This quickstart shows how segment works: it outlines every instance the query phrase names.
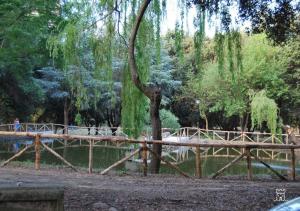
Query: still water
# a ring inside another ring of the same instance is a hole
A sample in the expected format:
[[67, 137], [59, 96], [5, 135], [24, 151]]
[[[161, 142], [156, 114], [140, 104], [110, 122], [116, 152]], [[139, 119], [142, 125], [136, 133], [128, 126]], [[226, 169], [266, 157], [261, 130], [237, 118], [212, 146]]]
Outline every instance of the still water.
[[[94, 147], [93, 152], [94, 157], [93, 160], [93, 168], [96, 170], [104, 169], [126, 156], [129, 152], [128, 149], [122, 149], [98, 147]], [[88, 168], [89, 146], [71, 146], [73, 147], [58, 148], [54, 150], [75, 166], [79, 167]], [[216, 172], [234, 158], [208, 157], [202, 156], [202, 174], [206, 177], [210, 176]], [[178, 165], [179, 168], [190, 175], [195, 175], [195, 157], [193, 152], [190, 152], [188, 158]], [[246, 175], [247, 173], [246, 161], [242, 160], [225, 171], [222, 175]], [[142, 172], [142, 165], [136, 162], [127, 161], [114, 169], [120, 172]], [[16, 153], [12, 150], [16, 147], [15, 143], [2, 143], [0, 146], [0, 160], [6, 160]], [[41, 153], [41, 163], [53, 165], [62, 165], [62, 162], [47, 151], [43, 150]], [[285, 175], [288, 174], [290, 163], [285, 161], [265, 161], [275, 169]], [[253, 168], [253, 175], [272, 175], [272, 173], [261, 164], [254, 161], [252, 162]], [[33, 151], [29, 151], [20, 156], [17, 161], [34, 162], [35, 152]], [[160, 173], [172, 174], [176, 174], [175, 170], [172, 169], [165, 165], [162, 165]], [[298, 159], [296, 172], [297, 171], [298, 176], [300, 173], [300, 162]]]

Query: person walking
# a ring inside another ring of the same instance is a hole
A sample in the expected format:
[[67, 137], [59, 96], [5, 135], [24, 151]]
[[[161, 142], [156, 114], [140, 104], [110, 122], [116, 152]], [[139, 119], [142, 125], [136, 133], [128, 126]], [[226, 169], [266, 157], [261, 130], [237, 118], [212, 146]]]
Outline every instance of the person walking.
[[18, 118], [16, 118], [14, 122], [14, 131], [16, 132], [20, 130], [20, 122]]

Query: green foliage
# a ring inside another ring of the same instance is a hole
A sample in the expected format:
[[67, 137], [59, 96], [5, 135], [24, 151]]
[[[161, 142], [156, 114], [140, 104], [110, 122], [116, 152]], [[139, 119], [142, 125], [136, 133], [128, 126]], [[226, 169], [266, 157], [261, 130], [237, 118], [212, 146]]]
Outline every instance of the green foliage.
[[165, 128], [170, 128], [175, 130], [180, 128], [180, 124], [178, 123], [178, 119], [173, 113], [168, 110], [163, 109], [161, 110], [160, 111], [160, 116], [162, 123], [162, 127]]
[[[142, 128], [149, 102], [133, 85], [127, 65], [127, 47], [124, 41], [128, 40], [129, 33], [142, 0], [122, 1], [109, 0], [87, 1], [27, 0], [3, 0], [0, 6], [0, 121], [9, 121], [16, 116], [28, 119], [32, 113], [40, 113], [39, 106], [44, 96], [54, 102], [63, 98], [68, 98], [72, 105], [82, 117], [80, 123], [86, 119], [83, 112], [93, 111], [95, 116], [104, 116], [113, 110], [120, 108], [120, 91], [122, 87], [122, 121], [123, 127], [134, 128]], [[299, 116], [299, 47], [299, 38], [295, 37], [298, 28], [299, 13], [295, 13], [296, 9], [290, 1], [282, 1], [266, 0], [258, 3], [254, 1], [239, 1], [239, 13], [242, 19], [251, 18], [253, 32], [265, 29], [268, 36], [281, 43], [291, 37], [295, 38], [283, 48], [270, 45], [263, 34], [249, 37], [241, 36], [237, 31], [230, 31], [230, 8], [237, 1], [204, 1], [178, 0], [180, 16], [175, 28], [175, 32], [167, 35], [167, 44], [170, 57], [161, 49], [164, 44], [161, 40], [161, 19], [166, 16], [166, 0], [153, 0], [145, 15], [137, 37], [136, 54], [140, 78], [144, 84], [153, 86], [160, 85], [164, 96], [162, 101], [163, 106], [169, 108], [173, 106], [172, 97], [181, 82], [185, 85], [184, 94], [188, 96], [190, 101], [200, 100], [199, 108], [201, 117], [205, 118], [214, 115], [230, 118], [236, 116], [241, 117], [250, 112], [250, 104], [253, 94], [265, 90], [267, 96], [281, 105], [281, 110], [293, 116]], [[193, 39], [184, 37], [183, 25], [188, 15], [188, 7], [196, 3], [197, 13], [195, 24], [197, 30]], [[65, 80], [40, 78], [43, 84], [39, 86], [33, 75], [38, 73], [41, 68], [51, 65], [61, 70]], [[216, 15], [216, 21], [221, 23], [219, 27], [224, 34], [217, 33], [215, 39], [215, 52], [213, 52], [213, 42], [204, 37], [205, 21], [210, 21], [211, 15]], [[118, 69], [125, 72], [115, 72], [114, 62], [122, 60]], [[132, 135], [136, 137], [140, 131], [136, 130]], [[49, 61], [49, 53], [53, 59]], [[284, 121], [291, 120], [286, 117]]]
[[[165, 6], [160, 4], [165, 3], [158, 0], [154, 0], [152, 5], [149, 11], [142, 20], [137, 37], [136, 46], [136, 61], [138, 69], [139, 78], [143, 84], [149, 84], [150, 69], [151, 63], [153, 56], [153, 52], [155, 52], [155, 60], [156, 65], [159, 65], [161, 58], [161, 51], [160, 28], [162, 10]], [[122, 84], [122, 126], [127, 132], [131, 136], [137, 138], [144, 127], [145, 122], [146, 110], [149, 106], [149, 102], [147, 98], [137, 89], [131, 80], [131, 76], [130, 72], [129, 67], [125, 66]], [[135, 11], [133, 9], [132, 14], [133, 20], [129, 23], [128, 27], [130, 27], [134, 20], [135, 15]], [[136, 7], [136, 2], [132, 1], [131, 7], [135, 9]], [[155, 43], [155, 48], [151, 47], [151, 43]], [[143, 1], [139, 1], [140, 3]]]
[[182, 29], [181, 30], [180, 26], [178, 22], [176, 22], [175, 31], [175, 48], [176, 52], [175, 50], [177, 56], [179, 57], [179, 60], [182, 64], [183, 62], [184, 57], [182, 44], [183, 40], [184, 33]]
[[231, 74], [232, 80], [233, 83], [237, 82], [238, 79], [237, 79], [242, 71], [242, 56], [241, 39], [241, 35], [239, 32], [235, 31], [230, 31], [232, 32], [227, 32], [225, 35], [218, 32], [215, 36], [215, 50], [217, 58], [219, 71], [221, 75], [222, 75], [224, 71], [228, 70]]
[[[75, 105], [78, 111], [88, 109], [84, 104], [91, 101], [88, 90], [85, 85], [88, 73], [91, 72], [94, 79], [100, 83], [102, 82], [107, 84], [106, 88], [111, 93], [104, 96], [111, 96], [109, 107], [114, 108], [117, 101], [114, 92], [113, 58], [116, 57], [124, 61], [122, 85], [122, 126], [125, 128], [137, 128], [131, 135], [138, 136], [143, 125], [145, 113], [148, 102], [141, 92], [135, 87], [131, 81], [130, 72], [126, 64], [127, 56], [127, 47], [124, 42], [128, 37], [128, 32], [132, 26], [137, 11], [137, 7], [141, 4], [142, 0], [125, 1], [118, 5], [114, 0], [108, 0], [95, 3], [85, 1], [83, 2], [71, 1], [66, 4], [68, 7], [66, 13], [68, 17], [62, 24], [60, 33], [48, 39], [48, 48], [52, 53], [52, 57], [63, 55], [64, 61], [63, 68], [67, 75], [72, 92], [75, 97]], [[136, 46], [137, 60], [137, 64], [140, 78], [143, 83], [148, 83], [149, 75], [149, 70], [151, 63], [153, 48], [149, 43], [155, 43], [155, 53], [157, 65], [161, 60], [160, 49], [160, 26], [163, 10], [165, 11], [166, 6], [164, 1], [154, 0], [149, 10], [142, 22], [138, 33]], [[93, 93], [94, 105], [100, 106], [98, 102], [101, 97], [102, 92], [96, 85]], [[85, 66], [86, 61], [85, 56], [82, 52], [91, 54], [91, 58], [87, 61], [93, 65]], [[124, 27], [122, 33], [120, 29], [124, 19]], [[87, 31], [87, 25], [90, 25]], [[80, 12], [77, 8], [81, 8]]]
[[81, 125], [82, 123], [82, 118], [80, 113], [77, 113], [75, 117], [75, 121], [77, 125]]
[[[162, 100], [161, 104], [165, 107], [169, 107], [172, 101], [175, 92], [179, 87], [180, 89], [181, 81], [179, 80], [175, 80], [173, 76], [174, 68], [174, 63], [173, 59], [169, 56], [167, 51], [165, 42], [163, 40], [162, 44], [161, 55], [161, 60], [159, 64], [158, 64], [154, 61], [151, 62], [149, 84], [153, 85], [153, 86], [157, 85], [162, 88], [161, 89], [162, 95]], [[155, 58], [154, 56], [151, 57]]]
[[131, 80], [130, 75], [130, 71], [128, 66], [127, 65], [125, 71], [124, 69], [124, 74], [122, 84], [123, 84], [122, 91], [122, 126], [125, 133], [132, 137], [137, 138], [140, 134], [145, 124], [145, 118], [147, 118], [146, 107], [147, 109], [148, 103], [148, 102], [145, 96], [136, 88]]
[[[87, 24], [94, 20], [96, 13], [91, 9], [92, 5], [87, 2], [83, 2], [74, 4], [71, 1], [68, 5], [72, 15], [69, 16], [70, 20], [64, 21], [60, 24], [63, 26], [59, 34], [51, 36], [48, 40], [47, 46], [53, 58], [56, 59], [63, 56], [63, 62], [62, 69], [64, 70], [71, 92], [75, 99], [74, 104], [78, 111], [86, 109], [91, 105], [91, 100], [95, 106], [100, 97], [100, 90], [97, 89], [98, 80], [107, 82], [111, 85], [107, 88], [112, 92], [113, 87], [112, 78], [112, 72], [113, 42], [115, 30], [112, 17], [111, 17], [106, 20], [103, 32], [99, 35], [93, 30], [87, 32], [85, 29]], [[113, 1], [99, 2], [99, 10], [105, 9], [112, 10], [113, 5]], [[87, 89], [86, 84], [88, 80], [94, 82], [93, 90]], [[74, 9], [80, 7], [84, 12], [82, 13], [76, 9]], [[95, 80], [90, 80], [92, 74]], [[74, 17], [74, 11], [78, 11]], [[91, 95], [87, 94], [89, 93], [94, 93]], [[107, 53], [103, 53], [104, 50]]]
[[254, 95], [253, 99], [251, 103], [251, 119], [252, 127], [258, 126], [261, 127], [263, 122], [266, 122], [268, 127], [271, 131], [272, 134], [276, 134], [277, 124], [277, 117], [278, 109], [277, 105], [274, 100], [269, 98], [266, 96], [266, 92], [263, 90]]
[[244, 71], [241, 76], [246, 79], [247, 85], [250, 89], [252, 89], [256, 92], [265, 89], [267, 93], [272, 99], [279, 100], [283, 98], [288, 92], [288, 88], [281, 77], [284, 72], [284, 67], [280, 61], [280, 53], [282, 50], [282, 48], [278, 46], [274, 46], [269, 42], [264, 34], [258, 34], [244, 39], [244, 46], [242, 51], [243, 55], [243, 65]]
[[33, 78], [33, 71], [38, 68], [47, 64], [49, 57], [49, 53], [44, 47], [47, 37], [56, 25], [59, 18], [55, 12], [58, 8], [57, 1], [30, 0], [26, 1], [14, 0], [3, 0], [0, 5], [0, 93], [0, 114], [2, 117], [2, 121], [11, 122], [17, 115], [23, 121], [30, 121], [30, 114], [34, 113], [36, 108], [42, 100], [42, 93], [37, 84]]
[[300, 79], [300, 35], [287, 43], [279, 53], [279, 60], [282, 65], [284, 70], [282, 76], [282, 78], [287, 86], [287, 92], [282, 98], [283, 104], [282, 102], [281, 113], [283, 112], [287, 115], [282, 116], [284, 121], [294, 126], [300, 125], [300, 87], [299, 83]]
[[[175, 131], [180, 128], [180, 125], [178, 121], [178, 117], [175, 116], [171, 111], [164, 109], [160, 109], [160, 116], [162, 127], [162, 128], [166, 128], [173, 129]], [[148, 112], [146, 113], [149, 115], [146, 115], [145, 121], [147, 125], [151, 125], [150, 118], [149, 118], [150, 116]]]
[[[140, 135], [145, 123], [146, 110], [148, 106], [148, 100], [141, 91], [136, 88], [131, 79], [131, 75], [128, 64], [125, 66], [122, 84], [122, 126], [129, 135], [136, 138]], [[137, 61], [138, 71], [140, 79], [143, 83], [147, 83], [149, 76], [149, 71], [151, 59], [151, 49], [148, 44], [154, 38], [148, 35], [149, 31], [153, 30], [151, 22], [146, 20], [143, 20], [140, 27], [139, 33], [137, 38], [136, 47]]]
[[221, 34], [222, 33], [217, 33], [215, 36], [215, 49], [216, 55], [218, 62], [218, 68], [220, 73], [222, 74], [222, 73], [224, 69], [224, 49], [225, 35]]
[[198, 21], [197, 26], [197, 30], [194, 35], [195, 54], [195, 57], [196, 65], [199, 71], [203, 66], [203, 61], [204, 63], [203, 56], [203, 49], [205, 34], [205, 20], [206, 22], [205, 15], [205, 11], [202, 10], [200, 6], [198, 6], [197, 9], [197, 19]]
[[[216, 42], [216, 46], [220, 45], [223, 56], [219, 55], [219, 62], [212, 62], [208, 61], [204, 62], [204, 72], [195, 74], [190, 73], [188, 82], [184, 88], [183, 96], [189, 96], [200, 101], [199, 105], [201, 118], [203, 118], [222, 113], [223, 118], [229, 119], [234, 117], [243, 118], [250, 112], [252, 98], [254, 93], [264, 90], [271, 99], [276, 100], [281, 100], [287, 93], [287, 87], [282, 79], [282, 65], [278, 57], [280, 47], [275, 47], [269, 44], [265, 35], [241, 36], [234, 32], [226, 36], [222, 35], [217, 35]], [[216, 50], [216, 55], [221, 54]], [[220, 67], [220, 58], [222, 61]], [[213, 119], [208, 120], [213, 121]]]
[[153, 9], [156, 16], [155, 25], [155, 40], [156, 56], [156, 60], [158, 64], [160, 62], [161, 54], [160, 56], [161, 42], [160, 35], [161, 29], [160, 31], [161, 20], [161, 16], [162, 12], [161, 7], [161, 1], [159, 0], [154, 0], [153, 5], [154, 9]]

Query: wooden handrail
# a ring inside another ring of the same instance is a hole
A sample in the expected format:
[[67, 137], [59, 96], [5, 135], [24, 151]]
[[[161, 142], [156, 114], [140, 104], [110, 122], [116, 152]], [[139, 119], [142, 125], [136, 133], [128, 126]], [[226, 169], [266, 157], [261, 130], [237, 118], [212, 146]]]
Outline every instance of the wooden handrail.
[[147, 144], [158, 144], [174, 146], [197, 147], [231, 147], [242, 148], [249, 147], [247, 148], [270, 149], [300, 149], [300, 145], [275, 144], [265, 143], [243, 142], [225, 142], [223, 143], [211, 141], [212, 142], [199, 143], [195, 143], [191, 142], [185, 143], [182, 142], [178, 143], [174, 142], [157, 140], [149, 141], [150, 140], [140, 141], [120, 136], [90, 136], [76, 135], [54, 134], [37, 133], [27, 132], [12, 132], [0, 131], [0, 135], [6, 136], [29, 137], [34, 137], [38, 134], [40, 134], [41, 138], [46, 138], [63, 139], [68, 141], [71, 140], [84, 140], [107, 141], [116, 142], [137, 143], [141, 143], [145, 142]]

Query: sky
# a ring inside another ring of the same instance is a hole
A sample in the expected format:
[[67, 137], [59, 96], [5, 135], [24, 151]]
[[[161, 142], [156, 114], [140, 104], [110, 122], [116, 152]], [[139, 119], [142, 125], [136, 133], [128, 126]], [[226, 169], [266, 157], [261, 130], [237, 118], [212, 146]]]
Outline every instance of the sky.
[[[174, 30], [175, 28], [176, 21], [180, 21], [180, 10], [177, 6], [177, 0], [168, 0], [170, 1], [166, 1], [167, 5], [167, 16], [162, 22], [161, 29], [161, 33], [162, 35], [166, 34], [169, 30]], [[186, 33], [192, 37], [196, 30], [193, 24], [194, 17], [196, 16], [196, 11], [195, 7], [191, 7], [193, 8], [189, 9], [187, 20], [188, 24], [184, 24], [184, 29]], [[247, 27], [251, 27], [249, 22], [244, 23], [243, 25], [239, 24], [238, 24], [234, 21], [237, 17], [237, 6], [230, 8], [230, 12], [232, 17], [232, 26], [235, 28], [239, 28], [242, 30]], [[205, 32], [206, 36], [211, 38], [214, 36], [216, 29], [216, 24], [212, 24], [212, 23], [208, 24], [206, 21], [205, 28]]]
[[[180, 12], [178, 7], [177, 6], [177, 0], [172, 0], [174, 1], [166, 1], [167, 7], [167, 17], [163, 20], [161, 28], [161, 34], [163, 35], [167, 33], [169, 29], [170, 30], [174, 30], [175, 28], [176, 21], [179, 21], [180, 19]], [[184, 30], [187, 32], [185, 33], [194, 34], [195, 30], [195, 28], [193, 24], [193, 17], [195, 17], [196, 13], [196, 12], [195, 8], [191, 8], [189, 11], [188, 19], [188, 30], [185, 23]]]

